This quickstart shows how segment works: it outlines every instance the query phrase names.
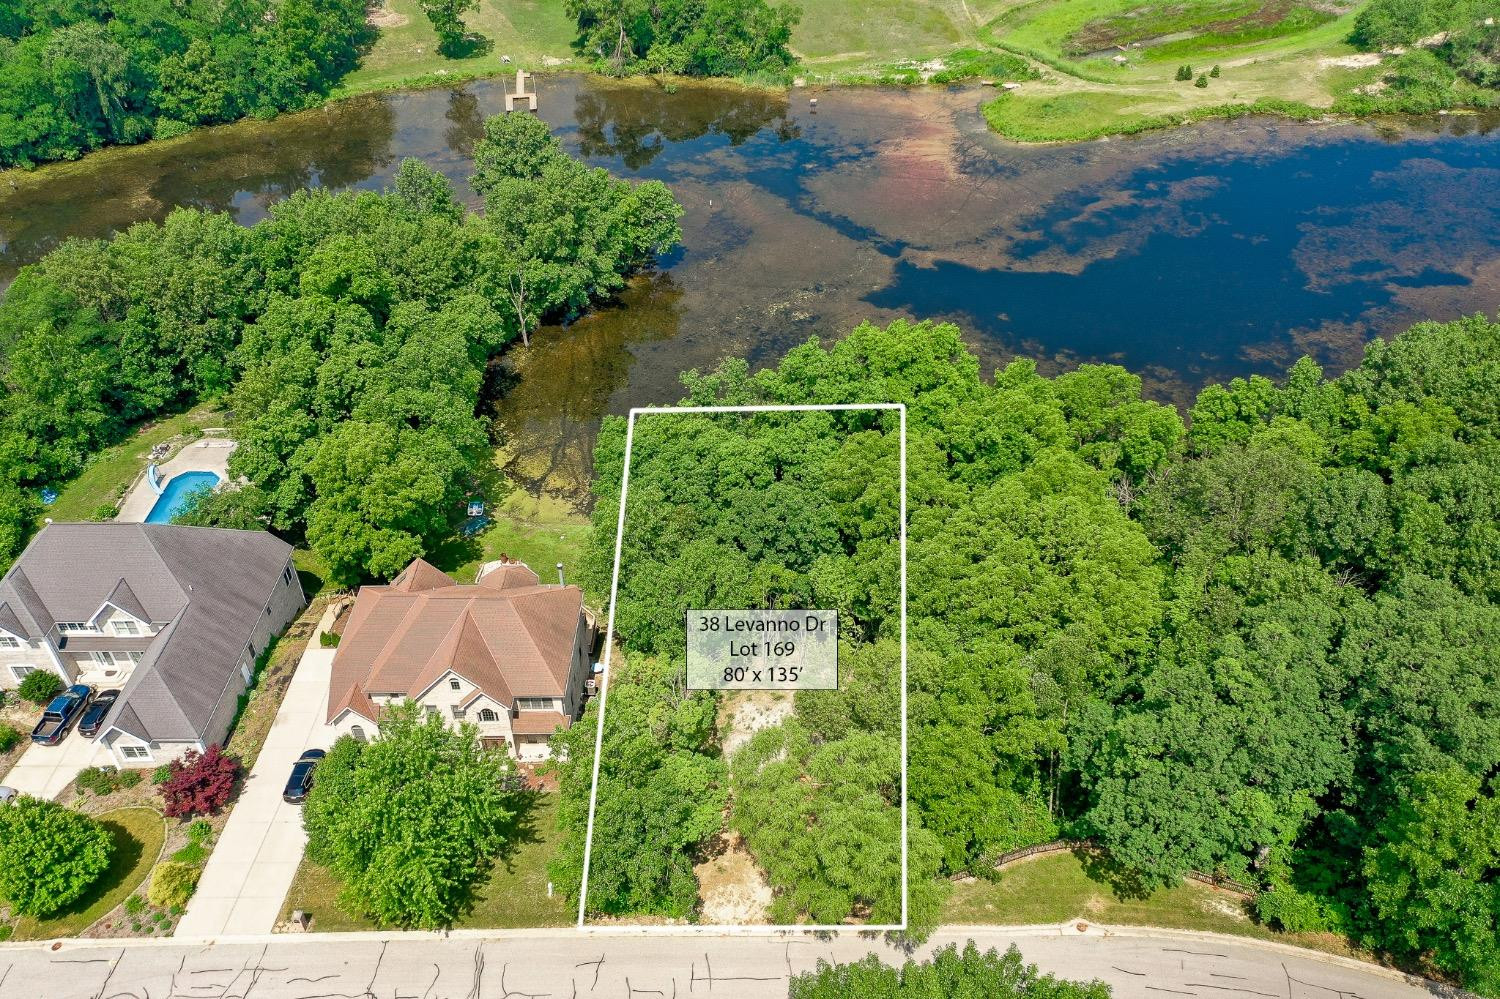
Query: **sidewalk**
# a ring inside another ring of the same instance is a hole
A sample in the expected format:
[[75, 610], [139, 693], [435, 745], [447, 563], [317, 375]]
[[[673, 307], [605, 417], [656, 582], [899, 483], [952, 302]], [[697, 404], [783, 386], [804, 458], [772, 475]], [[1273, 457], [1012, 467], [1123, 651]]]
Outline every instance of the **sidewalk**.
[[283, 803], [281, 794], [293, 764], [306, 748], [328, 748], [334, 736], [325, 724], [331, 666], [336, 649], [321, 647], [320, 636], [333, 623], [337, 610], [336, 604], [325, 611], [297, 667], [254, 768], [207, 863], [197, 889], [174, 933], [179, 937], [270, 934], [301, 860], [306, 843], [300, 806]]

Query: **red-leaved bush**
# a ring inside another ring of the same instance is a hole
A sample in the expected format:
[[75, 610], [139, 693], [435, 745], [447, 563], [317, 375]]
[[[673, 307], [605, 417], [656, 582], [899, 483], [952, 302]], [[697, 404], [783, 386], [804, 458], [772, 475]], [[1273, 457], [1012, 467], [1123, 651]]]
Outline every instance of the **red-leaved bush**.
[[191, 749], [182, 759], [171, 762], [171, 778], [161, 787], [165, 814], [169, 817], [182, 817], [215, 813], [228, 801], [232, 794], [234, 783], [240, 771], [240, 764], [237, 758], [223, 754], [219, 745], [213, 744], [203, 754]]

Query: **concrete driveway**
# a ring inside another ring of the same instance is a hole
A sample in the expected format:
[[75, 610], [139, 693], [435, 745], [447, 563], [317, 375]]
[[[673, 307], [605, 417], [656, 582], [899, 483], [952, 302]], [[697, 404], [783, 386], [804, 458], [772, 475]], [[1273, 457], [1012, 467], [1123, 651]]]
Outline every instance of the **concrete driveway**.
[[59, 744], [54, 746], [31, 745], [22, 755], [7, 775], [0, 779], [0, 783], [25, 794], [40, 798], [53, 799], [73, 782], [80, 771], [90, 766], [116, 765], [116, 761], [102, 743], [87, 739], [78, 734], [75, 725]]
[[302, 858], [306, 843], [299, 806], [284, 803], [281, 795], [292, 766], [306, 748], [328, 748], [334, 735], [325, 724], [331, 664], [336, 650], [321, 647], [320, 636], [333, 623], [337, 608], [331, 607], [324, 614], [297, 667], [259, 757], [205, 867], [197, 889], [175, 931], [185, 937], [217, 937], [225, 935], [265, 934], [271, 932]]

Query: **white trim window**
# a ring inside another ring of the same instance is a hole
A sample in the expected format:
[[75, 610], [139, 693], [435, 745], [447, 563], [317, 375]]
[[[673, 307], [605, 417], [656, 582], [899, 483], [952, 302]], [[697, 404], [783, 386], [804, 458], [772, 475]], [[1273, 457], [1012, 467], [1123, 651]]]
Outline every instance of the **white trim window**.
[[498, 713], [494, 710], [490, 708], [482, 708], [477, 715], [480, 722], [497, 722], [499, 719]]
[[115, 635], [125, 637], [137, 637], [140, 633], [139, 627], [136, 621], [128, 619], [117, 619], [112, 622], [112, 628]]
[[518, 711], [525, 710], [554, 710], [556, 701], [552, 698], [530, 697], [517, 697], [515, 703]]
[[34, 665], [26, 664], [19, 664], [10, 666], [12, 674], [17, 681], [22, 681], [28, 675], [36, 671], [38, 667]]
[[9, 635], [0, 635], [0, 649], [9, 649], [13, 650], [22, 648], [21, 641]]
[[95, 628], [90, 624], [86, 622], [58, 622], [56, 625], [60, 635], [81, 634], [93, 634], [97, 633]]
[[450, 678], [449, 685], [452, 690], [457, 691], [462, 690], [462, 685], [459, 679], [455, 678]]
[[121, 758], [130, 761], [136, 761], [149, 760], [151, 757], [148, 749], [144, 746], [130, 744], [126, 744], [119, 747]]

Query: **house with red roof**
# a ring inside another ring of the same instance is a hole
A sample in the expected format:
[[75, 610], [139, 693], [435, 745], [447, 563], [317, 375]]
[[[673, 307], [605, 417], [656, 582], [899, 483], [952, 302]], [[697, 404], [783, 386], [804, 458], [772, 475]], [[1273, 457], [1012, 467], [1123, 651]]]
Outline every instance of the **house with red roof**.
[[327, 722], [340, 733], [366, 739], [378, 732], [382, 707], [409, 698], [452, 725], [474, 723], [484, 744], [505, 747], [520, 761], [538, 761], [550, 756], [548, 740], [557, 729], [569, 727], [581, 712], [596, 634], [595, 620], [576, 585], [542, 585], [536, 573], [523, 563], [506, 560], [485, 565], [474, 584], [461, 584], [419, 558], [387, 584], [362, 587], [347, 621], [332, 666]]

